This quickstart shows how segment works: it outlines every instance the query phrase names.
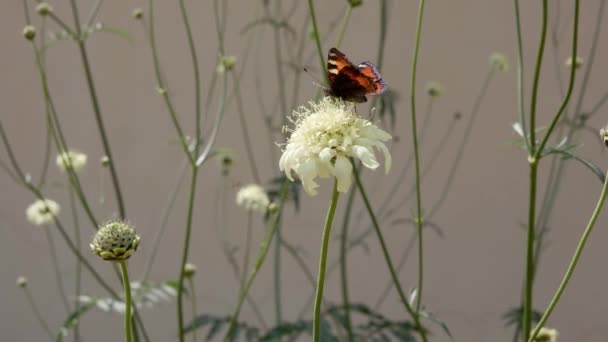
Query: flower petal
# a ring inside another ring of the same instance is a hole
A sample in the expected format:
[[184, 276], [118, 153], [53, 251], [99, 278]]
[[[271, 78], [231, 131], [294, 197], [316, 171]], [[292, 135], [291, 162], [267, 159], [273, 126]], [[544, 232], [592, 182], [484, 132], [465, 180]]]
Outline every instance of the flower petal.
[[374, 155], [370, 149], [364, 146], [354, 145], [352, 148], [352, 152], [354, 156], [361, 160], [362, 164], [371, 169], [376, 169], [379, 165]]
[[299, 176], [302, 182], [302, 185], [304, 189], [309, 195], [313, 196], [317, 194], [316, 188], [319, 186], [314, 180], [317, 175], [316, 161], [309, 159], [299, 165], [295, 171]]
[[340, 156], [336, 158], [334, 169], [334, 174], [337, 180], [337, 188], [338, 192], [347, 192], [351, 184], [352, 180], [351, 173], [352, 175], [352, 165], [347, 157]]

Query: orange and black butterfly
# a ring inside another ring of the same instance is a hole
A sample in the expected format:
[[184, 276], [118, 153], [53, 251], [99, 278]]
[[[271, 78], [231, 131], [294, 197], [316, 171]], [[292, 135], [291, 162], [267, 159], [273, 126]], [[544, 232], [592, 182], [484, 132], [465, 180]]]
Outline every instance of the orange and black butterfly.
[[367, 101], [367, 95], [378, 95], [384, 92], [386, 86], [375, 65], [369, 62], [363, 62], [356, 66], [348, 60], [344, 54], [335, 48], [330, 48], [328, 55], [328, 70], [329, 88], [324, 91], [326, 95], [340, 98], [346, 101], [361, 103]]

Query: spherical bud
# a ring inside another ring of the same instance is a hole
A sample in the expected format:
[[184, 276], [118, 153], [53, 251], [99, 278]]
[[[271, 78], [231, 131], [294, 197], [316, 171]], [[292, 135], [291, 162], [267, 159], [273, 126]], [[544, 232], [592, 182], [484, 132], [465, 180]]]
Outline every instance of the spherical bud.
[[139, 20], [143, 18], [143, 10], [140, 8], [135, 8], [132, 12], [132, 17], [137, 20]]
[[140, 238], [129, 224], [123, 221], [111, 221], [101, 226], [90, 245], [93, 252], [105, 260], [119, 261], [128, 259], [137, 249], [140, 243]]
[[234, 56], [224, 56], [220, 58], [219, 66], [218, 64], [217, 68], [217, 72], [221, 74], [227, 71], [231, 71], [236, 63], [236, 57]]
[[23, 31], [23, 35], [26, 39], [31, 41], [35, 38], [36, 34], [36, 30], [34, 26], [30, 25], [28, 25], [24, 27]]
[[236, 158], [233, 151], [230, 149], [224, 148], [220, 148], [216, 150], [215, 156], [219, 167], [223, 175], [228, 175], [232, 169], [235, 163]]
[[110, 160], [108, 156], [103, 156], [102, 158], [101, 156], [100, 162], [103, 167], [105, 167], [109, 166], [110, 162]]
[[165, 88], [158, 86], [157, 86], [156, 90], [159, 95], [163, 95], [163, 97], [166, 93], [167, 95], [167, 90]]
[[570, 68], [574, 65], [575, 68], [578, 69], [583, 65], [583, 60], [581, 57], [577, 56], [574, 60], [574, 62], [572, 57], [569, 57], [565, 62], [565, 64], [567, 68]]
[[31, 223], [37, 226], [41, 226], [53, 222], [54, 218], [58, 215], [60, 211], [60, 207], [58, 203], [52, 200], [48, 199], [44, 199], [42, 200], [37, 200], [29, 206], [26, 210], [26, 216], [28, 220]]
[[52, 12], [53, 10], [52, 6], [51, 6], [46, 2], [40, 2], [36, 7], [36, 12], [41, 16], [45, 16]]
[[502, 72], [506, 72], [510, 70], [510, 66], [506, 56], [500, 53], [493, 53], [490, 57], [490, 64], [497, 70]]
[[273, 213], [277, 211], [279, 209], [278, 205], [274, 202], [272, 202], [268, 205], [268, 209], [267, 209], [269, 213]]
[[440, 84], [436, 82], [429, 82], [426, 89], [427, 93], [430, 97], [437, 98], [444, 94], [445, 90], [445, 88]]
[[17, 278], [16, 282], [17, 286], [23, 288], [27, 286], [28, 280], [26, 277], [21, 276]]
[[186, 263], [184, 266], [184, 275], [186, 278], [190, 278], [191, 277], [196, 273], [197, 269], [196, 265], [192, 263]]
[[79, 152], [70, 150], [70, 151], [63, 152], [59, 154], [56, 159], [56, 163], [59, 168], [63, 171], [70, 170], [77, 172], [81, 171], [85, 166], [87, 162], [87, 155]]
[[354, 8], [355, 7], [361, 6], [363, 2], [363, 0], [348, 0], [348, 2], [350, 5], [350, 6]]

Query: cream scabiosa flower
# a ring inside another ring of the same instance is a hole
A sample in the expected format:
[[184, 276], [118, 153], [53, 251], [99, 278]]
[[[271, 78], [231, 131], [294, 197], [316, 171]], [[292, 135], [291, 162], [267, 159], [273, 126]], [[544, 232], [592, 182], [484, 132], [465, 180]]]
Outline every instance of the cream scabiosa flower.
[[76, 172], [82, 170], [86, 164], [87, 160], [87, 155], [79, 152], [70, 150], [71, 151], [64, 152], [57, 155], [56, 162], [57, 166], [63, 171], [65, 171], [69, 168], [72, 168]]
[[269, 198], [265, 190], [260, 186], [256, 184], [250, 184], [243, 187], [237, 192], [236, 201], [237, 204], [249, 210], [254, 210], [262, 213], [266, 213], [270, 202]]
[[293, 113], [291, 120], [295, 126], [292, 131], [279, 162], [280, 170], [285, 172], [286, 176], [293, 181], [293, 171], [301, 179], [304, 190], [311, 196], [317, 195], [316, 189], [319, 185], [315, 181], [316, 177], [326, 178], [332, 176], [337, 178], [337, 188], [338, 192], [347, 192], [352, 181], [352, 166], [348, 158], [357, 158], [368, 168], [375, 169], [380, 165], [376, 158], [374, 149], [378, 149], [383, 152], [385, 160], [385, 170], [388, 174], [391, 164], [391, 156], [384, 143], [392, 138], [390, 134], [380, 129], [369, 121], [361, 118], [355, 113], [354, 105], [335, 98], [326, 97], [318, 102], [311, 102]]
[[26, 216], [28, 220], [34, 225], [41, 226], [52, 222], [54, 217], [55, 217], [59, 214], [60, 208], [59, 204], [53, 200], [47, 199], [42, 200], [38, 200], [31, 204], [26, 210]]

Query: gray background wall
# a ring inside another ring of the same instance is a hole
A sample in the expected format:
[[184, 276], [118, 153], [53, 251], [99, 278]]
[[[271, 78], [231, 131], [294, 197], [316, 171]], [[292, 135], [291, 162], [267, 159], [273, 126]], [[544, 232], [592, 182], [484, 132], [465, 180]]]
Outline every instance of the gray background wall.
[[[527, 214], [527, 169], [525, 153], [507, 143], [515, 138], [511, 128], [517, 114], [515, 70], [493, 78], [447, 203], [434, 219], [444, 230], [444, 239], [429, 231], [425, 240], [425, 273], [424, 304], [448, 324], [457, 341], [510, 341], [512, 330], [504, 328], [501, 315], [518, 302], [521, 290], [525, 251], [525, 235], [520, 226]], [[133, 7], [146, 5], [143, 1], [105, 3], [99, 16], [105, 24], [130, 31], [135, 44], [101, 32], [90, 39], [88, 44], [99, 95], [127, 204], [128, 216], [142, 236], [142, 248], [129, 263], [135, 279], [141, 272], [181, 160], [181, 151], [175, 141], [175, 134], [155, 86], [151, 58], [141, 27], [129, 17]], [[488, 56], [495, 51], [504, 52], [514, 65], [515, 33], [512, 1], [429, 1], [425, 16], [419, 68], [419, 106], [421, 114], [425, 104], [424, 84], [431, 79], [445, 84], [448, 92], [437, 101], [429, 135], [421, 154], [426, 162], [457, 109], [466, 120], [488, 67]], [[14, 280], [22, 274], [30, 279], [29, 287], [52, 326], [57, 327], [66, 316], [56, 291], [45, 234], [25, 221], [24, 210], [34, 198], [3, 174], [0, 178], [0, 287], [2, 294], [0, 335], [4, 341], [35, 341], [45, 339]], [[3, 50], [0, 66], [0, 116], [24, 169], [38, 176], [45, 144], [44, 106], [31, 48], [21, 36], [24, 20], [19, 0], [2, 5], [0, 34]], [[102, 153], [78, 55], [74, 44], [62, 42], [48, 52], [49, 82], [71, 146], [87, 153], [91, 161], [82, 178], [91, 200], [105, 193], [106, 202], [94, 208], [99, 217], [112, 218], [115, 206], [108, 176], [97, 163]], [[563, 341], [606, 341], [606, 284], [606, 216], [602, 215], [581, 259], [580, 266], [549, 324], [559, 330]], [[536, 309], [542, 310], [556, 289], [600, 192], [600, 183], [589, 171], [571, 162], [567, 168], [551, 227], [550, 243], [542, 259], [535, 292]], [[213, 217], [219, 180], [219, 170], [210, 162], [201, 173], [190, 260], [198, 265], [197, 287], [200, 311], [227, 314], [234, 308], [238, 286], [220, 249]], [[394, 169], [389, 177], [367, 172], [365, 176], [368, 185], [379, 184], [374, 199], [390, 188], [410, 152], [409, 99], [410, 66], [417, 11], [416, 1], [392, 1], [383, 73], [389, 88], [399, 93], [396, 134], [400, 139], [393, 147]], [[193, 86], [189, 55], [177, 3], [157, 0], [157, 33], [162, 62], [174, 100], [188, 132], [192, 133]], [[277, 92], [271, 29], [265, 28], [258, 49], [252, 56], [242, 81], [248, 127], [259, 141], [267, 137], [257, 105], [253, 66], [263, 75], [262, 98], [272, 108]], [[323, 180], [321, 194], [315, 198], [304, 197], [300, 216], [287, 208], [284, 229], [286, 239], [309, 252], [304, 256], [310, 268], [316, 272], [318, 250], [330, 183]], [[228, 237], [235, 243], [242, 241], [246, 215], [232, 203], [238, 184], [250, 182], [234, 101], [230, 103], [217, 146], [233, 147], [241, 157], [225, 188], [230, 214], [222, 224]], [[352, 300], [373, 303], [389, 277], [374, 238], [368, 240], [369, 251], [358, 249], [349, 256]], [[342, 48], [354, 62], [377, 58], [378, 8], [376, 1], [368, 1], [354, 11]], [[176, 278], [183, 235], [186, 192], [180, 193], [150, 279], [158, 281]], [[205, 84], [213, 71], [217, 48], [211, 1], [188, 2]], [[247, 36], [239, 32], [259, 11], [259, 1], [233, 1], [229, 3], [225, 50], [242, 60]], [[292, 260], [284, 254], [282, 285], [285, 319], [293, 319], [312, 290]], [[464, 121], [456, 125], [453, 140], [423, 184], [423, 200], [426, 210], [438, 199], [462, 135]], [[522, 2], [527, 95], [540, 22], [540, 3]], [[557, 109], [560, 100], [552, 56], [548, 50], [539, 97], [539, 124], [545, 124]], [[155, 341], [173, 340], [176, 331], [175, 304], [164, 304], [143, 314]], [[103, 341], [121, 334], [121, 317], [96, 312], [81, 321], [88, 341]], [[605, 93], [607, 47], [604, 28], [583, 109], [589, 109]], [[271, 257], [252, 289], [269, 321], [273, 321]], [[588, 55], [598, 1], [584, 1], [581, 10], [580, 46], [583, 59]], [[576, 152], [604, 168], [607, 164], [596, 134], [585, 133], [576, 139], [582, 145]], [[325, 32], [333, 20], [340, 20], [345, 1], [316, 2], [321, 29]], [[409, 225], [384, 228], [394, 257], [400, 254], [413, 231]], [[253, 151], [266, 178], [279, 174], [266, 145], [257, 143]], [[564, 24], [558, 59], [562, 79], [568, 74], [561, 64], [569, 55], [570, 24]], [[74, 273], [73, 260], [67, 250], [60, 250], [63, 280], [72, 288]], [[416, 262], [412, 257], [400, 277], [406, 289], [416, 286]], [[382, 309], [390, 317], [405, 318], [394, 292]], [[64, 206], [63, 219], [69, 220], [65, 187], [53, 186], [47, 192]], [[338, 272], [327, 280], [327, 299], [340, 302]], [[304, 77], [299, 104], [314, 96], [317, 89]], [[108, 265], [84, 251], [97, 268], [118, 286]], [[53, 3], [57, 13], [71, 24], [71, 13], [65, 1]], [[309, 41], [305, 49], [311, 57], [307, 64], [319, 75], [313, 41]], [[568, 1], [561, 3], [562, 23], [571, 19], [572, 9]], [[86, 292], [92, 295], [104, 293], [86, 276]], [[306, 7], [303, 1], [298, 7], [294, 26], [299, 29]], [[598, 131], [606, 122], [603, 110], [590, 123]], [[254, 245], [262, 238], [263, 224], [256, 220]], [[409, 202], [395, 218], [404, 218], [415, 209]], [[49, 180], [65, 183], [63, 176], [53, 168]], [[433, 341], [448, 341], [438, 328], [434, 330]], [[253, 314], [246, 306], [241, 318], [253, 322]], [[83, 230], [86, 241], [94, 232], [85, 222]], [[549, 161], [539, 168], [544, 181]], [[332, 242], [331, 255], [336, 257], [339, 244]], [[323, 46], [325, 50], [332, 46], [335, 34]], [[83, 15], [91, 2], [81, 2]], [[558, 4], [551, 2], [553, 17]], [[411, 185], [411, 175], [402, 180]]]

